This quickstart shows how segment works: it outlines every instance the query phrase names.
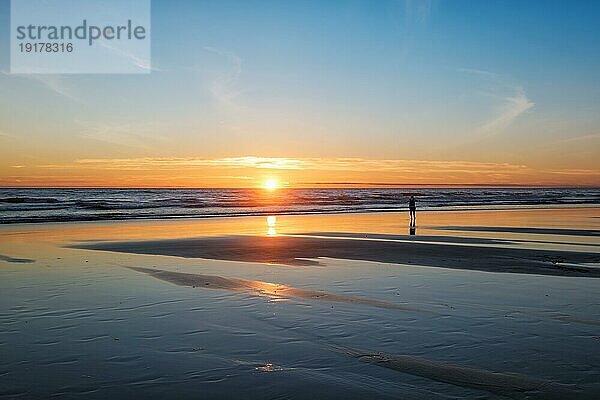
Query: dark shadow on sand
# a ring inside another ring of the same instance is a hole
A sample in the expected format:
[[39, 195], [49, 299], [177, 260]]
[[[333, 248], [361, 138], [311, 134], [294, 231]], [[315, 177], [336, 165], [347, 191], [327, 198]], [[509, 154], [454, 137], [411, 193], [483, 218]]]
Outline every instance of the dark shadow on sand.
[[468, 231], [483, 232], [508, 233], [537, 234], [552, 235], [582, 236], [600, 237], [600, 230], [573, 229], [553, 228], [541, 228], [519, 227], [503, 227], [481, 226], [442, 226], [440, 227], [433, 227], [431, 229], [470, 232]]
[[[600, 263], [600, 254], [569, 251], [539, 250], [477, 246], [437, 243], [404, 242], [299, 236], [223, 236], [215, 237], [145, 241], [88, 243], [72, 245], [73, 248], [143, 254], [148, 254], [233, 261], [305, 266], [319, 265], [318, 257], [378, 262], [485, 271], [570, 276], [600, 277], [600, 268], [582, 265], [586, 263]], [[465, 243], [463, 238], [456, 238], [458, 243]]]
[[575, 246], [600, 247], [600, 243], [584, 243], [548, 240], [524, 239], [499, 239], [449, 236], [418, 235], [414, 234], [404, 235], [380, 234], [360, 234], [349, 232], [310, 232], [298, 234], [300, 236], [322, 236], [336, 238], [351, 238], [362, 239], [383, 240], [406, 241], [415, 241], [439, 243], [480, 245], [513, 245], [519, 243], [536, 243]]
[[571, 398], [578, 394], [573, 388], [557, 383], [524, 375], [491, 371], [426, 359], [408, 355], [399, 355], [380, 353], [364, 353], [350, 348], [338, 348], [338, 350], [363, 362], [373, 364], [396, 371], [458, 386], [472, 388], [511, 398], [546, 399], [558, 399]]
[[308, 236], [306, 237], [316, 236], [330, 238], [370, 239], [375, 240], [404, 241], [424, 241], [440, 243], [459, 244], [484, 245], [489, 245], [510, 244], [514, 241], [501, 239], [479, 238], [463, 237], [443, 236], [421, 235], [412, 234], [406, 235], [380, 234], [365, 234], [349, 232], [308, 232], [306, 233], [301, 233], [293, 236]]
[[4, 261], [12, 263], [34, 263], [35, 261], [36, 260], [24, 258], [15, 258], [8, 256], [0, 254], [0, 261]]

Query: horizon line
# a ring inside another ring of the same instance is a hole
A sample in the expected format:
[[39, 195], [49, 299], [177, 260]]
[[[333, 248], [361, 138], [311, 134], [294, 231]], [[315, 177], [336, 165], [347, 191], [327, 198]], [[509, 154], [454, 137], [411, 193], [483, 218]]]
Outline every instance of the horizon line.
[[[382, 183], [369, 183], [337, 182], [328, 183], [324, 182], [309, 183], [317, 186], [302, 185], [278, 187], [278, 191], [284, 190], [337, 189], [359, 189], [396, 188], [401, 189], [405, 188], [409, 189], [420, 188], [436, 189], [455, 188], [491, 188], [554, 189], [600, 189], [600, 185], [575, 185], [527, 184], [436, 184]], [[228, 189], [232, 190], [243, 189], [264, 190], [264, 187], [250, 186], [209, 187], [193, 186], [0, 186], [0, 190], [21, 189], [113, 189], [117, 190], [154, 189], [159, 190], [163, 189], [200, 190], [221, 190]], [[322, 187], [327, 185], [332, 185], [328, 187]]]

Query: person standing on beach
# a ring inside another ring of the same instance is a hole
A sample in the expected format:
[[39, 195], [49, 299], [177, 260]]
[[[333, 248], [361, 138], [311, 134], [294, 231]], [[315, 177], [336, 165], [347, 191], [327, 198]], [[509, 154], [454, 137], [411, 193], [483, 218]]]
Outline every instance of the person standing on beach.
[[411, 195], [409, 201], [410, 226], [415, 226], [416, 224], [416, 201], [414, 195]]

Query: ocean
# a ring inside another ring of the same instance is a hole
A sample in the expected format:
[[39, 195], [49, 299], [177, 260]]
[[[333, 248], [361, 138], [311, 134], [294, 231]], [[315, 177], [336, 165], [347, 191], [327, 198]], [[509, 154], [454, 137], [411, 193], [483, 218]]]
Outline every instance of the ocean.
[[553, 206], [570, 207], [600, 204], [600, 188], [526, 188], [406, 189], [395, 188], [345, 189], [281, 189], [270, 191], [259, 189], [20, 189], [0, 189], [0, 224], [109, 220], [183, 218], [206, 218], [213, 217], [290, 214], [403, 211], [407, 209], [409, 195], [414, 194], [417, 199], [418, 210], [454, 210], [528, 208]]

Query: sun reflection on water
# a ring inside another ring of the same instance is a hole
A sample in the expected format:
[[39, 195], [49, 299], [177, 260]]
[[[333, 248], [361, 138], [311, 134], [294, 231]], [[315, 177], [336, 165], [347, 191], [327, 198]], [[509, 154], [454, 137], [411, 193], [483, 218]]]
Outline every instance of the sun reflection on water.
[[276, 216], [267, 216], [266, 220], [268, 229], [267, 230], [267, 236], [275, 236], [277, 235], [276, 228], [276, 224], [277, 220]]

